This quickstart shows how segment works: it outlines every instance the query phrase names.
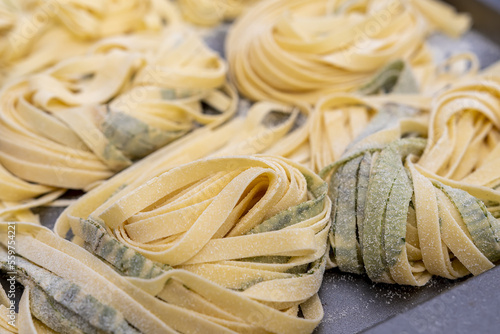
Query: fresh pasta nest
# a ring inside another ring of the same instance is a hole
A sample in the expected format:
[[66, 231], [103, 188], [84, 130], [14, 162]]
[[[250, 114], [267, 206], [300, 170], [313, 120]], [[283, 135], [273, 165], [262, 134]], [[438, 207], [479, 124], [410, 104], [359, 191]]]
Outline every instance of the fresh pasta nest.
[[[330, 194], [332, 201], [332, 262], [344, 271], [367, 274], [374, 282], [423, 285], [434, 275], [455, 279], [471, 273], [475, 275], [492, 268], [500, 258], [500, 233], [499, 210], [500, 196], [497, 189], [499, 185], [499, 171], [490, 164], [499, 159], [496, 150], [498, 109], [491, 102], [498, 99], [498, 83], [491, 78], [457, 85], [437, 98], [431, 113], [429, 139], [425, 141], [426, 128], [407, 120], [401, 120], [396, 127], [389, 126], [357, 142], [339, 160], [322, 171], [322, 175], [330, 178]], [[469, 129], [458, 137], [456, 129]]]
[[469, 20], [467, 16], [457, 14], [448, 6], [432, 0], [393, 1], [389, 0], [348, 1], [304, 0], [276, 0], [262, 2], [253, 7], [232, 26], [226, 41], [226, 52], [231, 70], [231, 76], [242, 94], [253, 100], [270, 100], [293, 104], [305, 102], [313, 104], [323, 96], [333, 93], [356, 91], [365, 85], [378, 70], [392, 61], [403, 59], [411, 65], [420, 88], [432, 83], [435, 67], [425, 39], [429, 32], [437, 28], [456, 36], [464, 32], [469, 27]]
[[101, 39], [117, 35], [144, 32], [150, 32], [160, 34], [164, 27], [178, 25], [181, 20], [177, 8], [168, 1], [156, 0], [122, 0], [118, 1], [102, 0], [91, 0], [83, 2], [76, 0], [53, 1], [31, 0], [0, 1], [0, 15], [1, 19], [0, 28], [2, 35], [0, 42], [0, 84], [20, 77], [41, 71], [67, 58], [85, 54], [92, 45]]
[[[85, 272], [91, 275], [111, 267], [114, 273], [106, 279], [115, 284], [111, 290], [130, 295], [135, 290], [130, 283], [135, 283], [148, 293], [143, 297], [135, 296], [133, 301], [150, 309], [157, 304], [164, 305], [149, 316], [162, 318], [141, 326], [168, 326], [183, 332], [201, 328], [223, 332], [245, 328], [256, 332], [309, 333], [322, 318], [321, 304], [316, 294], [320, 286], [327, 259], [330, 203], [325, 182], [312, 172], [283, 158], [267, 156], [243, 157], [236, 156], [201, 160], [171, 169], [121, 197], [106, 201], [88, 217], [77, 217], [77, 211], [68, 210], [75, 239], [87, 252], [40, 227], [21, 225], [28, 235], [20, 237], [18, 269], [27, 277], [20, 281], [27, 286], [26, 298], [31, 298], [33, 315], [50, 328], [54, 318], [62, 315], [46, 313], [46, 303], [54, 297], [61, 309], [76, 309], [80, 299], [70, 302], [53, 291], [54, 284], [43, 285], [52, 280], [65, 288], [59, 293], [67, 294], [72, 286], [67, 280], [69, 275], [82, 293], [96, 294], [97, 304], [104, 302], [94, 288], [86, 289], [81, 279], [74, 280], [74, 268], [83, 266], [82, 251], [87, 259]], [[54, 269], [47, 256], [62, 248], [67, 249], [57, 259], [70, 257], [76, 267], [69, 270]], [[168, 307], [190, 315], [191, 322], [183, 320], [182, 330], [178, 321], [171, 321], [172, 315], [165, 313]], [[112, 302], [108, 307], [117, 308], [123, 315], [117, 317], [138, 328], [122, 309]], [[98, 306], [91, 318], [104, 317], [98, 313], [108, 306]], [[61, 311], [70, 323], [78, 328], [81, 324]], [[97, 328], [99, 324], [85, 322], [85, 326]], [[298, 317], [299, 307], [305, 318]], [[79, 249], [74, 255], [70, 249]]]
[[[81, 219], [89, 219], [102, 225], [121, 242], [152, 260], [192, 271], [228, 288], [242, 290], [253, 298], [266, 300], [270, 294], [256, 287], [268, 285], [266, 278], [292, 278], [295, 271], [318, 260], [318, 269], [327, 248], [322, 243], [327, 238], [329, 201], [326, 195], [326, 184], [313, 173], [306, 169], [281, 158], [266, 156], [214, 158], [198, 161], [174, 168], [152, 179], [141, 186], [124, 194], [110, 202], [104, 202], [87, 217], [76, 217], [70, 207], [67, 213], [73, 233], [82, 240], [92, 243], [87, 232], [81, 225]], [[283, 303], [292, 302], [283, 289]], [[321, 275], [321, 270], [316, 270], [316, 275]], [[308, 299], [303, 296], [295, 301]], [[271, 300], [276, 304], [280, 300]]]
[[[458, 37], [471, 25], [468, 17], [435, 0], [375, 0], [357, 1], [297, 0], [201, 1], [183, 0], [57, 1], [25, 0], [16, 2], [0, 0], [0, 83], [4, 85], [0, 93], [0, 267], [24, 286], [15, 327], [10, 321], [9, 296], [0, 287], [0, 333], [312, 333], [324, 316], [318, 293], [325, 270], [337, 267], [341, 271], [367, 275], [374, 282], [422, 286], [434, 276], [455, 279], [491, 269], [500, 261], [500, 84], [498, 65], [479, 73], [478, 60], [470, 53], [452, 56], [439, 67], [433, 61], [425, 38], [436, 30]], [[34, 222], [39, 219], [28, 209], [51, 202], [68, 189], [81, 189], [87, 192], [69, 205], [59, 217], [52, 231]], [[239, 16], [226, 38], [227, 62], [202, 42], [203, 28], [179, 25], [181, 15], [192, 23], [208, 26]], [[50, 15], [14, 49], [10, 44], [29, 23], [43, 16], [51, 6]], [[238, 100], [238, 92], [256, 102], [247, 110]], [[225, 78], [228, 74], [239, 91]]]
[[[226, 67], [225, 62], [199, 40], [193, 33], [178, 31], [166, 31], [161, 36], [148, 34], [117, 37], [101, 41], [94, 46], [93, 52], [83, 56], [68, 59], [41, 73], [30, 76], [5, 87], [0, 96], [0, 129], [3, 134], [0, 140], [0, 162], [10, 173], [24, 180], [52, 187], [85, 189], [130, 165], [135, 161], [182, 136], [199, 126], [220, 124], [233, 115], [236, 109], [237, 95], [225, 81]], [[48, 188], [36, 187], [34, 191], [42, 192]], [[206, 105], [212, 109], [211, 113], [205, 113]]]

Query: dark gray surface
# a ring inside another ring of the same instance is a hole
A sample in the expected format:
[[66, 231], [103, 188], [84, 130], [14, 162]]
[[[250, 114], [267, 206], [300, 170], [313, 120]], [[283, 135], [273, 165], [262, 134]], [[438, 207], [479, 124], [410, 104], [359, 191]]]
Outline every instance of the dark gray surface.
[[387, 321], [365, 331], [366, 334], [387, 334], [398, 333], [417, 334], [424, 333], [428, 334], [449, 333], [461, 334], [472, 333], [494, 334], [500, 332], [500, 294], [499, 289], [500, 265], [489, 271], [470, 279], [450, 290], [406, 312], [402, 313]]
[[434, 34], [428, 39], [428, 43], [430, 44], [434, 58], [439, 62], [455, 54], [463, 52], [471, 52], [475, 54], [483, 68], [488, 66], [500, 60], [500, 46], [487, 37], [475, 30], [467, 32], [461, 39], [453, 39], [441, 34]]
[[455, 286], [465, 279], [454, 281], [439, 278], [435, 278], [424, 287], [415, 287], [384, 284], [374, 284], [365, 276], [342, 273], [337, 270], [333, 269], [325, 273], [324, 282], [320, 291], [320, 296], [325, 309], [325, 317], [315, 333], [334, 333], [339, 334], [356, 333], [373, 326], [382, 321], [416, 306]]

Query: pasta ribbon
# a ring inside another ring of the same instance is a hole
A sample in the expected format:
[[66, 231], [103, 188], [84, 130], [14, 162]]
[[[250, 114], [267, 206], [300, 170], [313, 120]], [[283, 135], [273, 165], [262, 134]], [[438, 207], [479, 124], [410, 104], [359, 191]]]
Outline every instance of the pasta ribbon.
[[480, 77], [457, 84], [436, 97], [432, 107], [429, 129], [429, 139], [428, 144], [419, 164], [429, 172], [462, 183], [497, 189], [500, 185], [500, 171], [497, 167], [500, 162], [500, 76], [496, 75], [486, 77]]
[[14, 334], [19, 333], [15, 323], [15, 320], [19, 315], [12, 309], [11, 302], [7, 295], [2, 285], [0, 288], [0, 330], [2, 330], [2, 333]]
[[5, 88], [1, 95], [0, 130], [3, 134], [0, 143], [0, 219], [35, 222], [39, 219], [28, 209], [49, 203], [64, 193], [64, 188], [88, 189], [141, 158], [178, 139], [199, 126], [216, 126], [224, 122], [235, 113], [237, 101], [236, 91], [225, 82], [226, 64], [190, 32], [166, 32], [161, 36], [149, 34], [115, 37], [101, 41], [93, 47], [93, 52], [87, 55], [68, 59], [46, 71], [20, 80]]
[[261, 153], [279, 155], [292, 158], [299, 161], [307, 160], [308, 154], [307, 147], [308, 121], [294, 129], [297, 119], [309, 115], [311, 112], [308, 106], [291, 107], [275, 103], [261, 102], [253, 105], [248, 111], [246, 116], [240, 116], [218, 126], [198, 128], [175, 142], [162, 148], [122, 171], [94, 189], [85, 194], [63, 212], [58, 219], [55, 226], [55, 230], [57, 234], [64, 237], [69, 230], [70, 220], [79, 219], [74, 217], [87, 217], [107, 199], [111, 201], [133, 191], [149, 180], [162, 174], [173, 168], [201, 158], [234, 155], [249, 155]]
[[427, 111], [430, 107], [430, 99], [419, 95], [394, 94], [374, 97], [369, 97], [352, 94], [332, 94], [319, 100], [311, 117], [309, 132], [310, 167], [317, 172], [341, 158], [345, 152], [359, 142], [375, 133], [390, 129], [398, 125], [402, 121], [408, 129], [413, 128], [417, 131], [427, 132]]
[[420, 89], [431, 83], [436, 69], [425, 40], [428, 34], [437, 29], [453, 35], [460, 35], [468, 29], [470, 22], [469, 16], [455, 13], [448, 5], [432, 0], [373, 0], [367, 1], [283, 0], [261, 2], [254, 6], [233, 25], [226, 40], [226, 53], [230, 66], [230, 73], [239, 91], [251, 100], [270, 100], [293, 104], [299, 102], [316, 103], [320, 98], [330, 94], [352, 92], [364, 87], [381, 68], [399, 59], [406, 61], [413, 71]]

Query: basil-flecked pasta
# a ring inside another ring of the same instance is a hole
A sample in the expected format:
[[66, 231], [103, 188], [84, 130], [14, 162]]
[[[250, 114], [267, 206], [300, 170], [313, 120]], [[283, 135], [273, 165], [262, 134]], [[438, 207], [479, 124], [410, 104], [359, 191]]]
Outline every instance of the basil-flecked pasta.
[[[356, 273], [366, 273], [373, 281], [422, 286], [434, 275], [454, 279], [471, 274], [477, 275], [493, 267], [500, 258], [500, 222], [497, 217], [500, 193], [486, 184], [473, 184], [438, 175], [426, 169], [421, 162], [427, 151], [432, 147], [432, 128], [428, 131], [430, 139], [426, 140], [427, 130], [411, 121], [401, 121], [396, 125], [382, 130], [362, 139], [345, 152], [339, 160], [323, 169], [320, 175], [330, 179], [330, 196], [332, 200], [332, 233], [330, 239], [333, 252], [329, 265], [338, 266], [341, 270]], [[453, 96], [463, 86], [457, 86], [442, 94], [442, 98]], [[473, 138], [479, 142], [482, 138], [479, 131]], [[431, 117], [438, 119], [434, 108]], [[432, 107], [440, 109], [441, 104], [437, 103]], [[460, 105], [469, 111], [468, 106]]]
[[[18, 80], [4, 89], [0, 95], [0, 130], [2, 134], [0, 141], [0, 187], [13, 191], [0, 195], [0, 199], [7, 201], [23, 201], [50, 192], [62, 193], [56, 188], [86, 189], [130, 165], [135, 161], [178, 139], [199, 126], [215, 126], [226, 121], [236, 112], [237, 96], [233, 88], [225, 82], [226, 64], [221, 58], [208, 48], [192, 33], [185, 31], [167, 31], [163, 35], [149, 34], [115, 37], [99, 42], [88, 55], [70, 58], [43, 72]], [[46, 198], [31, 202], [31, 207], [48, 202]]]
[[395, 60], [402, 59], [408, 62], [417, 80], [418, 88], [423, 90], [427, 84], [432, 84], [436, 68], [425, 40], [430, 31], [440, 30], [457, 37], [468, 29], [470, 21], [467, 15], [457, 14], [449, 5], [433, 0], [413, 0], [409, 1], [393, 0], [349, 1], [303, 0], [275, 0], [260, 3], [254, 6], [233, 25], [226, 40], [226, 53], [230, 67], [230, 74], [239, 91], [248, 98], [255, 100], [272, 100], [286, 103], [307, 102], [313, 104], [326, 95], [356, 91], [365, 86], [376, 72]]
[[[327, 260], [330, 205], [326, 183], [310, 170], [281, 157], [260, 155], [213, 158], [195, 161], [169, 170], [132, 191], [110, 201], [104, 197], [100, 206], [87, 217], [78, 217], [78, 211], [71, 212], [70, 225], [76, 237], [73, 244], [41, 227], [22, 223], [17, 224], [17, 264], [21, 283], [27, 287], [24, 298], [30, 300], [32, 316], [23, 318], [33, 323], [40, 322], [57, 331], [64, 327], [93, 328], [115, 327], [130, 333], [180, 332], [187, 333], [204, 332], [311, 333], [324, 315], [317, 295]], [[86, 308], [83, 303], [93, 303], [92, 312], [79, 313], [75, 310]], [[7, 225], [2, 224], [1, 243], [5, 245]], [[4, 252], [0, 254], [2, 266], [8, 270]], [[59, 312], [48, 312], [49, 305]], [[298, 317], [299, 309], [304, 317]]]
[[158, 0], [122, 0], [118, 1], [102, 0], [91, 0], [82, 2], [77, 0], [52, 1], [38, 0], [1, 0], [0, 4], [1, 26], [2, 36], [0, 40], [0, 63], [1, 69], [0, 84], [33, 73], [38, 72], [67, 58], [85, 54], [90, 46], [101, 39], [116, 35], [147, 31], [159, 34], [165, 26], [177, 25], [181, 23], [180, 13], [176, 7], [168, 1]]
[[[425, 37], [436, 30], [458, 37], [470, 27], [469, 17], [436, 0], [309, 0], [229, 1], [155, 0], [84, 1], [0, 0], [0, 85], [7, 81], [0, 94], [0, 271], [10, 273], [24, 288], [14, 326], [10, 321], [9, 298], [0, 286], [0, 333], [312, 333], [324, 317], [319, 292], [325, 270], [336, 267], [342, 271], [367, 275], [374, 282], [422, 286], [435, 275], [451, 279], [483, 273], [500, 261], [500, 65], [478, 74], [478, 61], [471, 53], [452, 56], [440, 67], [433, 62]], [[226, 39], [227, 62], [203, 44], [196, 32], [204, 29], [179, 24], [182, 16], [192, 23], [209, 26], [240, 16]], [[62, 212], [52, 231], [41, 225], [29, 209], [56, 200], [67, 188], [87, 191]], [[238, 101], [238, 92], [257, 102], [245, 111], [245, 101]], [[25, 25], [35, 22], [35, 30], [23, 38]], [[21, 35], [19, 48], [9, 47]], [[10, 245], [15, 227], [15, 253]], [[240, 92], [225, 79], [228, 73]]]

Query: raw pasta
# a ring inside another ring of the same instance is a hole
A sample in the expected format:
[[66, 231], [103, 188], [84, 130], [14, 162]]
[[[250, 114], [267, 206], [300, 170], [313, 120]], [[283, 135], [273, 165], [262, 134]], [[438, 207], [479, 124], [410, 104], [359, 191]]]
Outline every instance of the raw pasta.
[[392, 0], [348, 1], [304, 0], [274, 0], [257, 4], [232, 26], [226, 41], [226, 54], [231, 68], [230, 75], [242, 94], [253, 100], [272, 100], [287, 103], [307, 102], [313, 104], [325, 95], [355, 91], [364, 86], [375, 73], [390, 62], [400, 59], [406, 60], [412, 68], [420, 89], [432, 82], [435, 69], [425, 38], [433, 30], [438, 29], [456, 37], [469, 28], [469, 16], [456, 14], [448, 5], [432, 0], [414, 0], [408, 1]]
[[[311, 333], [324, 316], [318, 293], [325, 268], [339, 267], [343, 271], [367, 274], [373, 281], [421, 286], [434, 275], [452, 279], [484, 272], [500, 260], [500, 176], [499, 172], [500, 84], [498, 66], [477, 75], [478, 61], [470, 54], [452, 57], [439, 68], [433, 64], [424, 38], [436, 28], [456, 37], [469, 28], [468, 18], [433, 0], [369, 1], [272, 0], [256, 6], [235, 25], [228, 39], [227, 50], [233, 78], [241, 92], [252, 99], [280, 101], [255, 103], [246, 115], [231, 119], [237, 107], [237, 93], [226, 81], [226, 63], [186, 29], [161, 29], [178, 21], [175, 9], [166, 1], [67, 1], [58, 4], [53, 18], [16, 52], [4, 52], [6, 76], [30, 75], [10, 82], [0, 95], [0, 220], [38, 221], [28, 208], [53, 201], [68, 188], [91, 190], [64, 210], [52, 232], [37, 224], [17, 223], [15, 267], [8, 264], [9, 225], [0, 221], [0, 269], [13, 272], [25, 287], [19, 307], [17, 328], [7, 324], [8, 299], [0, 289], [0, 333], [100, 332], [141, 333]], [[183, 1], [178, 1], [185, 19], [206, 26], [236, 17], [253, 1]], [[12, 37], [22, 29], [24, 15], [35, 19], [43, 8], [35, 0], [16, 3], [0, 2], [0, 29]], [[43, 50], [39, 43], [51, 40]], [[2, 39], [0, 51], [8, 49]]]
[[91, 0], [87, 1], [71, 0], [1, 0], [0, 5], [0, 27], [2, 34], [0, 41], [0, 60], [2, 74], [0, 81], [0, 86], [5, 82], [42, 70], [59, 62], [69, 57], [85, 54], [90, 46], [100, 39], [121, 34], [145, 31], [160, 33], [165, 25], [178, 25], [181, 21], [177, 8], [168, 1], [160, 0]]
[[[162, 39], [164, 26], [178, 26], [181, 21], [177, 9], [167, 1], [158, 0], [82, 1], [62, 0], [1, 0], [0, 5], [0, 87], [9, 82], [20, 84], [21, 77], [27, 77], [26, 82], [32, 84], [32, 75], [73, 56], [87, 54], [90, 48], [96, 41], [120, 34], [146, 33], [150, 35], [137, 38], [150, 40]], [[67, 172], [66, 167], [82, 152], [69, 151], [63, 149], [46, 158], [52, 169], [49, 173], [53, 177], [47, 177], [47, 182], [53, 186], [28, 183], [32, 178], [18, 179], [19, 174], [27, 175], [33, 172], [34, 163], [25, 170], [12, 172], [12, 164], [19, 166], [19, 161], [10, 161], [10, 167], [0, 166], [0, 220], [13, 220], [37, 222], [38, 218], [28, 209], [48, 203], [62, 194], [62, 191], [54, 188], [54, 184], [61, 186], [68, 178], [63, 176]], [[37, 141], [38, 135], [48, 136], [49, 142], [56, 137], [56, 143], [70, 146], [81, 145], [76, 150], [88, 151], [84, 144], [55, 120], [39, 112], [34, 114], [33, 110], [41, 106], [29, 106], [31, 97], [25, 96], [27, 101], [20, 109], [33, 109], [31, 113], [22, 115], [12, 114], [13, 110], [6, 111], [2, 118], [3, 125], [11, 121], [22, 128], [38, 127], [42, 131], [26, 136]], [[90, 182], [99, 162], [94, 160], [94, 166], [88, 167], [95, 170], [85, 174], [80, 185]], [[47, 142], [43, 138], [41, 144], [35, 143], [34, 148], [45, 152]], [[5, 132], [5, 127], [2, 127], [2, 136], [4, 140], [14, 132], [19, 132], [19, 128]], [[66, 77], [60, 81], [69, 86], [80, 79]], [[77, 73], [87, 71], [80, 68], [80, 70], [73, 69], [72, 75], [91, 75], [92, 69], [87, 73]], [[33, 175], [36, 180], [44, 179], [44, 172], [37, 171]], [[110, 175], [102, 169], [98, 173], [102, 178]], [[31, 153], [21, 150], [16, 154], [24, 156]], [[72, 61], [71, 66], [88, 65]], [[31, 199], [50, 192], [51, 193], [35, 200]], [[18, 136], [14, 136], [17, 143], [22, 145]], [[75, 186], [68, 182], [61, 187]], [[81, 89], [77, 86], [67, 88], [71, 90]], [[128, 124], [136, 124], [129, 117]], [[4, 142], [0, 150], [6, 151]], [[87, 155], [83, 160], [93, 160]], [[58, 180], [53, 181], [56, 173]], [[46, 81], [42, 84], [54, 84]], [[87, 58], [87, 63], [93, 59]], [[10, 117], [15, 118], [6, 121]]]
[[[103, 319], [98, 310], [115, 309], [112, 325], [130, 326], [144, 333], [164, 332], [203, 333], [245, 332], [311, 333], [324, 315], [317, 294], [325, 268], [328, 246], [330, 200], [327, 195], [327, 184], [310, 170], [279, 157], [263, 156], [236, 156], [200, 160], [172, 169], [147, 182], [142, 186], [111, 201], [104, 199], [100, 207], [85, 219], [73, 216], [70, 221], [76, 240], [83, 248], [53, 234], [44, 228], [21, 223], [17, 225], [17, 265], [27, 277], [21, 280], [26, 287], [24, 298], [30, 299], [32, 314], [51, 328], [66, 323], [75, 326], [110, 326], [106, 321], [92, 323], [91, 319]], [[85, 295], [94, 296], [90, 300], [96, 305], [94, 313], [76, 314], [83, 319], [68, 315], [88, 299]], [[58, 312], [45, 313], [47, 298], [56, 299]], [[69, 303], [64, 295], [76, 290], [82, 296]], [[28, 314], [23, 318], [28, 322], [34, 319]], [[3, 250], [1, 264], [6, 266]], [[305, 318], [298, 317], [299, 307]], [[6, 231], [1, 241], [5, 245]]]
[[426, 129], [426, 121], [430, 107], [431, 98], [418, 93], [415, 80], [407, 65], [402, 61], [398, 60], [388, 65], [377, 73], [373, 78], [356, 93], [338, 93], [329, 95], [322, 98], [317, 102], [309, 124], [308, 147], [310, 154], [310, 159], [307, 163], [317, 173], [330, 164], [340, 159], [344, 152], [358, 142], [374, 133], [396, 125], [400, 120], [407, 119], [417, 120], [420, 130]]
[[237, 117], [224, 124], [214, 127], [206, 127], [197, 129], [172, 144], [162, 148], [114, 176], [107, 181], [84, 195], [63, 212], [56, 223], [55, 230], [60, 236], [65, 236], [69, 228], [69, 220], [71, 216], [87, 217], [102, 204], [103, 199], [112, 200], [134, 190], [149, 180], [175, 167], [200, 158], [233, 155], [248, 155], [260, 153], [294, 156], [294, 152], [300, 152], [307, 140], [308, 131], [307, 122], [295, 130], [291, 131], [298, 117], [308, 115], [311, 110], [306, 106], [294, 108], [275, 103], [261, 102], [252, 106], [246, 116]]
[[[496, 83], [490, 79], [479, 82], [457, 85], [442, 93], [433, 102], [429, 130], [414, 120], [400, 120], [396, 126], [389, 126], [360, 140], [344, 153], [341, 159], [322, 170], [321, 175], [330, 179], [330, 196], [332, 200], [332, 233], [330, 239], [333, 252], [329, 265], [338, 266], [341, 270], [356, 273], [367, 273], [372, 280], [378, 282], [417, 285], [423, 285], [434, 275], [455, 279], [470, 274], [477, 275], [493, 267], [500, 258], [500, 230], [499, 213], [500, 193], [495, 189], [498, 173], [491, 168], [486, 170], [482, 164], [498, 155], [493, 152], [499, 144], [486, 140], [488, 136], [496, 137], [498, 127], [495, 122], [499, 96], [495, 89]], [[453, 175], [456, 157], [460, 158], [461, 178]], [[473, 156], [463, 155], [476, 142]], [[478, 171], [483, 171], [479, 180], [471, 178]], [[458, 144], [452, 139], [467, 141]], [[479, 102], [489, 102], [487, 107]], [[428, 135], [428, 140], [422, 139]]]
[[213, 26], [222, 22], [222, 21], [235, 19], [250, 7], [260, 0], [182, 0], [177, 0], [181, 12], [186, 20], [199, 25], [208, 26]]
[[500, 171], [498, 167], [500, 162], [500, 77], [496, 75], [489, 75], [455, 85], [434, 100], [429, 127], [429, 142], [419, 164], [428, 171], [448, 179], [454, 180], [466, 184], [496, 188], [500, 186]]
[[[0, 141], [0, 184], [8, 193], [0, 198], [7, 201], [24, 201], [59, 188], [86, 189], [116, 173], [141, 158], [183, 136], [198, 126], [215, 126], [225, 121], [233, 115], [236, 109], [237, 99], [235, 90], [225, 82], [226, 63], [199, 40], [193, 33], [178, 30], [172, 31], [167, 30], [160, 37], [157, 33], [116, 37], [100, 41], [88, 55], [68, 59], [45, 71], [14, 82], [4, 89], [0, 95], [0, 130], [2, 134]], [[46, 198], [30, 203], [34, 206], [49, 202]], [[203, 112], [211, 107], [212, 113]]]

